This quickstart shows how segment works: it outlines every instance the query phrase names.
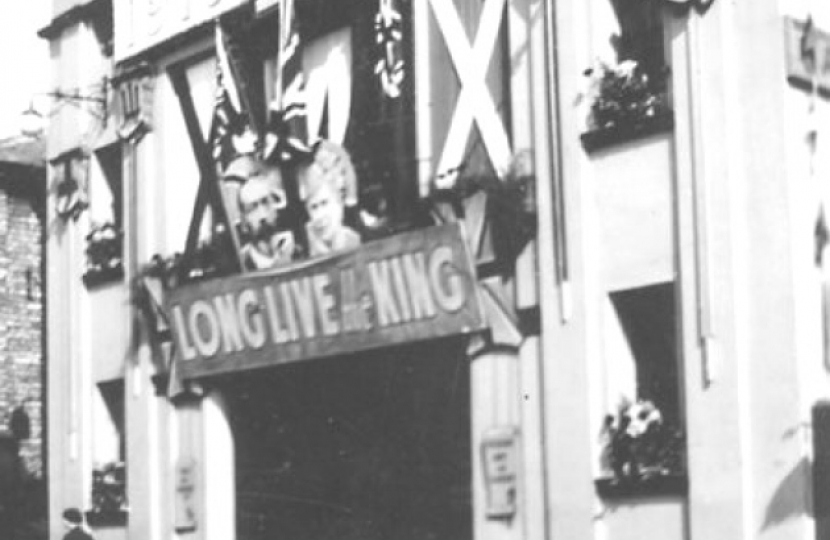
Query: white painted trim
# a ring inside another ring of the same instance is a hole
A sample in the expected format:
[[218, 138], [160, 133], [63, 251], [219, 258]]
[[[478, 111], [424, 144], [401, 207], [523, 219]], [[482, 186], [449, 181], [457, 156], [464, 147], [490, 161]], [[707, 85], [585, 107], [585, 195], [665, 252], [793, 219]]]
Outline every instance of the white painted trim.
[[221, 394], [214, 392], [203, 399], [202, 406], [203, 434], [202, 444], [204, 449], [203, 478], [198, 480], [203, 488], [205, 504], [201, 527], [204, 540], [236, 540], [236, 499], [234, 442], [225, 402]]
[[429, 193], [431, 188], [433, 171], [432, 160], [432, 147], [433, 143], [431, 114], [432, 108], [431, 83], [430, 43], [429, 0], [415, 0], [412, 4], [414, 55], [414, 70], [416, 125], [416, 151], [418, 175], [419, 195], [425, 198]]

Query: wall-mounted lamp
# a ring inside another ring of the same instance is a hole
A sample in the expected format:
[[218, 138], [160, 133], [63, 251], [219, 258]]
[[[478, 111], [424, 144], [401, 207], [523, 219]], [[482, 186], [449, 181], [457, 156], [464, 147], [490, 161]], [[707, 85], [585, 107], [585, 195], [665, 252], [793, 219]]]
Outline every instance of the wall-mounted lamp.
[[25, 135], [31, 137], [38, 137], [43, 131], [47, 117], [53, 114], [62, 106], [67, 103], [81, 108], [85, 104], [93, 104], [94, 107], [82, 109], [101, 121], [102, 125], [106, 126], [109, 114], [108, 106], [110, 82], [109, 78], [104, 77], [101, 82], [90, 87], [89, 93], [82, 93], [78, 88], [71, 91], [64, 91], [59, 89], [37, 95], [45, 96], [54, 100], [53, 109], [45, 115], [34, 108], [34, 101], [30, 101], [29, 107], [21, 115], [21, 132]]

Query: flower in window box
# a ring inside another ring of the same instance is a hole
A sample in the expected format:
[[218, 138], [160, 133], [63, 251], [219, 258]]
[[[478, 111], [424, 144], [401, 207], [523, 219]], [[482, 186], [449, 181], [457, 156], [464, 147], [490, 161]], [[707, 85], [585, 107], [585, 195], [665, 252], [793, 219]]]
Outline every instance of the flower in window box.
[[605, 130], [617, 128], [624, 129], [634, 129], [648, 119], [662, 115], [669, 111], [666, 90], [667, 71], [648, 73], [635, 61], [627, 60], [616, 64], [599, 62], [597, 66], [586, 70], [585, 75], [588, 79], [588, 87], [581, 97], [588, 100], [590, 109], [588, 123], [589, 130]]
[[93, 469], [92, 473], [91, 514], [104, 515], [112, 515], [127, 511], [126, 474], [125, 464], [119, 461], [107, 463]]
[[105, 224], [93, 225], [89, 233], [86, 238], [87, 242], [87, 272], [99, 272], [113, 269], [120, 268], [122, 264], [122, 235], [112, 223], [103, 223]]
[[614, 478], [619, 481], [637, 481], [659, 476], [682, 474], [684, 469], [684, 440], [682, 431], [665, 421], [661, 412], [650, 400], [639, 400], [635, 402], [623, 402], [616, 415], [610, 414], [605, 417], [602, 435], [603, 442], [602, 461], [603, 469], [612, 473]]

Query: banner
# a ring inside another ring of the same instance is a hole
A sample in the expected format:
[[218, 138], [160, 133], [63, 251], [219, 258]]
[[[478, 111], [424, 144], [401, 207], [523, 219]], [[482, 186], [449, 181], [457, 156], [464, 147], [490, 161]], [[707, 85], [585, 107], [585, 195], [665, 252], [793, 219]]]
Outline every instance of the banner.
[[480, 331], [485, 325], [473, 264], [460, 224], [452, 223], [410, 232], [365, 244], [358, 249], [272, 271], [251, 273], [186, 285], [170, 292], [164, 304], [175, 344], [178, 376], [185, 379], [356, 352], [389, 345]]

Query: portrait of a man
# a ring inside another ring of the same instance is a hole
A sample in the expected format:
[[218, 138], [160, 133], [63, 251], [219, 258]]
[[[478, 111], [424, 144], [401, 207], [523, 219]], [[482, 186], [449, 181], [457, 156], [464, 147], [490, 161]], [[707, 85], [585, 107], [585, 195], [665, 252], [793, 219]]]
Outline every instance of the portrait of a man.
[[237, 195], [241, 226], [241, 255], [245, 270], [258, 270], [272, 268], [288, 263], [293, 259], [296, 246], [293, 233], [280, 225], [280, 212], [286, 208], [286, 196], [279, 168], [265, 163], [251, 155], [243, 155], [231, 162], [224, 175], [225, 180], [240, 182]]

